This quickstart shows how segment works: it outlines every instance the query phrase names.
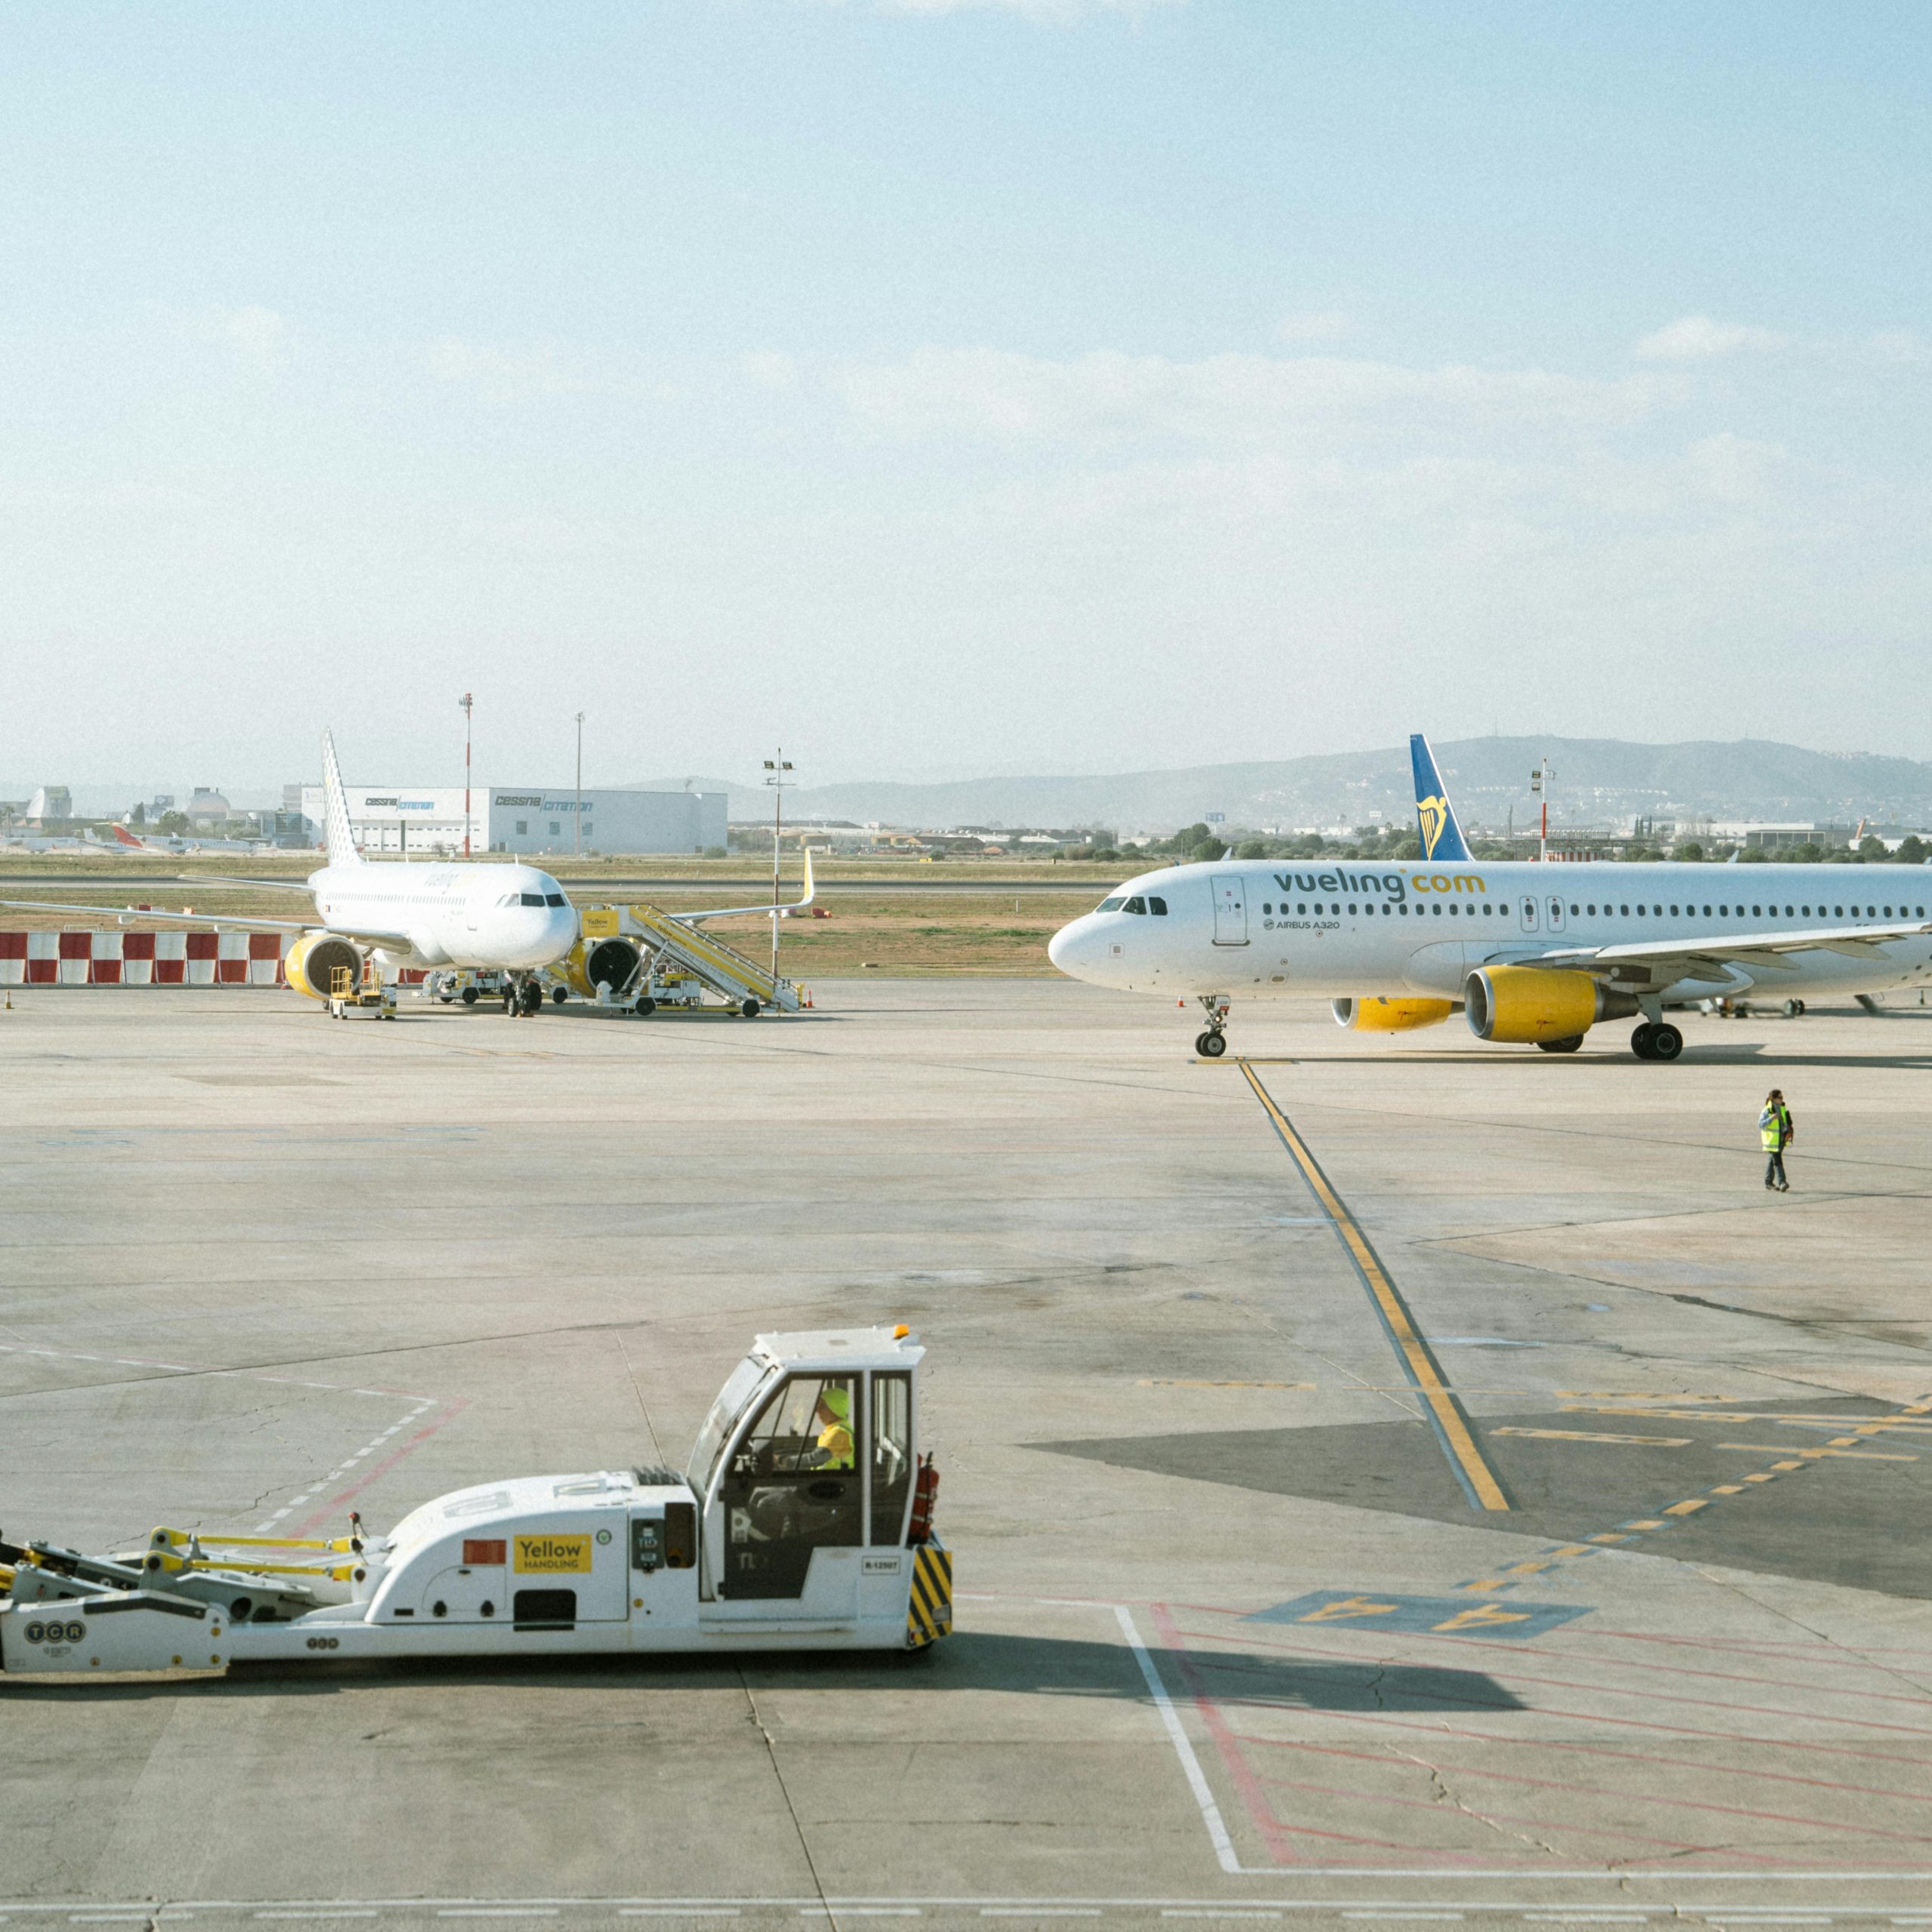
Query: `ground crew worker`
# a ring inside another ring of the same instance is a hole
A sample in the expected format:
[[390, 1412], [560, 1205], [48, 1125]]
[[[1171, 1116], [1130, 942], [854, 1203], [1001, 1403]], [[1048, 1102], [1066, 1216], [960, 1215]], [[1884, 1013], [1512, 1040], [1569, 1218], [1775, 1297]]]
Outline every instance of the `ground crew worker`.
[[1793, 1118], [1780, 1089], [1773, 1088], [1769, 1094], [1758, 1120], [1761, 1145], [1767, 1156], [1764, 1185], [1768, 1190], [1789, 1191], [1783, 1162], [1783, 1150], [1795, 1137]]
[[855, 1465], [855, 1451], [851, 1425], [851, 1396], [846, 1389], [829, 1384], [822, 1390], [814, 1413], [814, 1422], [820, 1429], [816, 1441], [819, 1455], [814, 1466], [831, 1469], [851, 1469]]

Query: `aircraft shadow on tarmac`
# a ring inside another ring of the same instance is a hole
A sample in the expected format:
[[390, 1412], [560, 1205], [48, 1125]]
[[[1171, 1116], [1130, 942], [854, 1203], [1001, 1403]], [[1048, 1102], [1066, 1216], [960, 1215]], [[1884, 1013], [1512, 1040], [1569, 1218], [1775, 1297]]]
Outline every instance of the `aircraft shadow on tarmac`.
[[[1932, 1543], [1900, 1529], [1924, 1521], [1932, 1503], [1932, 1431], [1863, 1439], [1850, 1453], [1828, 1446], [1844, 1428], [1898, 1414], [1890, 1404], [1837, 1395], [1801, 1401], [1678, 1407], [1577, 1404], [1552, 1411], [1476, 1417], [1472, 1425], [1484, 1453], [1512, 1503], [1508, 1512], [1481, 1511], [1467, 1501], [1429, 1430], [1419, 1420], [1271, 1430], [1206, 1432], [1031, 1444], [1038, 1450], [1171, 1476], [1563, 1542], [1613, 1533], [1635, 1518], [1653, 1523], [1626, 1546], [1638, 1552], [1868, 1589], [1907, 1598], [1932, 1598]], [[1694, 1514], [1658, 1528], [1657, 1512], [1700, 1495], [1708, 1498]], [[1773, 1480], [1746, 1487], [1741, 1478], [1782, 1463]], [[1737, 1494], [1710, 1497], [1714, 1485], [1740, 1484]], [[1337, 1577], [1352, 1587], [1372, 1579]]]
[[[1152, 1703], [1152, 1695], [1132, 1652], [1118, 1641], [960, 1629], [929, 1651], [911, 1656], [843, 1653], [748, 1654], [734, 1658], [689, 1656], [470, 1659], [237, 1665], [225, 1676], [78, 1682], [48, 1677], [0, 1679], [0, 1706], [14, 1701], [140, 1702], [157, 1698], [322, 1696], [398, 1687], [541, 1688], [606, 1697], [612, 1693], [741, 1688], [749, 1678], [757, 1690], [835, 1687], [844, 1691], [1014, 1694]], [[1278, 1658], [1189, 1649], [1186, 1683], [1174, 1653], [1151, 1651], [1171, 1694], [1257, 1706], [1334, 1712], [1518, 1710], [1521, 1702], [1484, 1672], [1451, 1668]]]

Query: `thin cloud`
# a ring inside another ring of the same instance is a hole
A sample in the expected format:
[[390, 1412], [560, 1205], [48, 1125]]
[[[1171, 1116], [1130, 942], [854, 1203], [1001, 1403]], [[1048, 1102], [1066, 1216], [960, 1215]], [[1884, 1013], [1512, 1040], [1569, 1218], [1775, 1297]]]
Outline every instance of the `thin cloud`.
[[1752, 325], [1721, 323], [1707, 315], [1695, 315], [1681, 318], [1639, 339], [1632, 352], [1640, 359], [1660, 361], [1690, 362], [1710, 360], [1744, 351], [1773, 350], [1786, 346], [1789, 338], [1777, 332]]
[[264, 370], [286, 362], [292, 352], [291, 331], [285, 318], [278, 312], [260, 303], [232, 306], [217, 306], [175, 318], [178, 331], [191, 339], [224, 348], [241, 362]]

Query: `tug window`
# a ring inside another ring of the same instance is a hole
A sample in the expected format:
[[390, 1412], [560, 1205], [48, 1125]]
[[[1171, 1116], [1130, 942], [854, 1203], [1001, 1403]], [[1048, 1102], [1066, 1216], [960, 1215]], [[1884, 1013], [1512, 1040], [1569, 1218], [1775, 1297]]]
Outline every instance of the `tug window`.
[[857, 1407], [857, 1377], [794, 1374], [775, 1392], [727, 1467], [721, 1491], [725, 1520], [723, 1592], [734, 1598], [796, 1598], [802, 1592], [814, 1549], [855, 1545], [863, 1541], [860, 1418]]
[[894, 1546], [903, 1542], [914, 1475], [912, 1454], [910, 1375], [907, 1372], [875, 1372], [872, 1379], [871, 1481], [872, 1497], [869, 1542], [876, 1546]]
[[1150, 913], [1155, 915], [1164, 916], [1168, 914], [1168, 906], [1164, 898], [1155, 896], [1149, 896], [1147, 903]]

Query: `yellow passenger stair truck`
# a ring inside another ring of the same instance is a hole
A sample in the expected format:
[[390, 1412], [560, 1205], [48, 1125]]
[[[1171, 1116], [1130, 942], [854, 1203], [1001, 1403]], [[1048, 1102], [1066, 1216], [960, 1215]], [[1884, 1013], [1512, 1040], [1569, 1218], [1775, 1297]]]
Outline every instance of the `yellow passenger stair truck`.
[[143, 1548], [94, 1556], [42, 1541], [0, 1544], [0, 1673], [219, 1671], [236, 1662], [798, 1649], [922, 1651], [952, 1629], [952, 1557], [931, 1527], [937, 1474], [918, 1442], [922, 1346], [903, 1327], [760, 1335], [710, 1407], [685, 1470], [651, 1468], [505, 1479], [441, 1495], [408, 1514], [386, 1536], [368, 1534], [352, 1516], [348, 1535], [325, 1540], [224, 1536], [205, 1530], [155, 1529]]

